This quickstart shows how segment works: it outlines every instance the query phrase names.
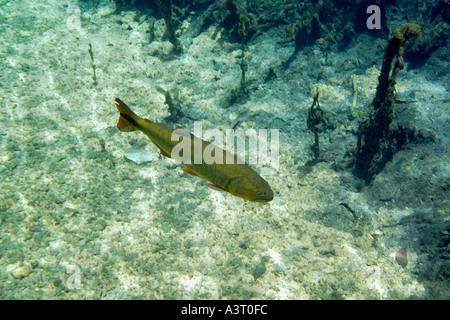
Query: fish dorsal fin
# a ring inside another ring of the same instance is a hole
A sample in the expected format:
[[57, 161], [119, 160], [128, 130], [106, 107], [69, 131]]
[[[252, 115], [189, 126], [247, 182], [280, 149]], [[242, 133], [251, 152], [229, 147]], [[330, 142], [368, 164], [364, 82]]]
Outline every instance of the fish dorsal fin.
[[175, 130], [174, 128], [174, 134], [179, 137], [181, 136], [189, 138], [193, 138], [194, 137], [189, 131], [182, 127], [178, 126], [177, 125]]

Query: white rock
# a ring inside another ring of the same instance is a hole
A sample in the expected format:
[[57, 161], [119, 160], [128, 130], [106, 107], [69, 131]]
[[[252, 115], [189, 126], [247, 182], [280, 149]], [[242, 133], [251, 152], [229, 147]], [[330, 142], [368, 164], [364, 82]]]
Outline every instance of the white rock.
[[101, 0], [97, 8], [97, 11], [100, 16], [106, 16], [114, 12], [117, 8], [116, 4], [114, 0]]
[[137, 164], [142, 164], [150, 162], [154, 160], [155, 158], [154, 154], [148, 150], [135, 148], [132, 148], [125, 151], [124, 156], [126, 159], [134, 162]]
[[6, 267], [5, 271], [17, 279], [21, 279], [29, 275], [30, 271], [29, 269], [22, 266], [23, 265], [15, 264], [11, 264]]

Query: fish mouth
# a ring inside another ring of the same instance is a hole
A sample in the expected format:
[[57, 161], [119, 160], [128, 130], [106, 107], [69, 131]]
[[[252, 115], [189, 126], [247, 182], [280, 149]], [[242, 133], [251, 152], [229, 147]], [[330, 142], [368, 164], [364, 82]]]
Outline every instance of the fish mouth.
[[262, 198], [258, 198], [251, 201], [258, 202], [269, 202], [273, 200], [273, 193], [268, 195], [267, 196]]

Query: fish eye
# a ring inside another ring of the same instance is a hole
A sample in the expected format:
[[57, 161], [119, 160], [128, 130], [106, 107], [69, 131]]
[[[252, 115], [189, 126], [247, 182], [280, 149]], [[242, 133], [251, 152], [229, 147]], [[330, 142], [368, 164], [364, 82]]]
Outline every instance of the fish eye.
[[254, 194], [257, 196], [261, 196], [262, 194], [262, 192], [260, 191], [258, 191]]

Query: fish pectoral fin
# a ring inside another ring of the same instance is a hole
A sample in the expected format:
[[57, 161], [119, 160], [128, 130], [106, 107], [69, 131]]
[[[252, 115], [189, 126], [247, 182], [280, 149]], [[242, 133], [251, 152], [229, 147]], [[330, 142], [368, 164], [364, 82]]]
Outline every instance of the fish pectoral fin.
[[206, 187], [207, 186], [212, 189], [218, 191], [226, 192], [228, 191], [216, 185], [212, 184], [206, 183]]
[[197, 174], [188, 168], [183, 168], [182, 170], [186, 173], [187, 173], [194, 176], [198, 176]]

